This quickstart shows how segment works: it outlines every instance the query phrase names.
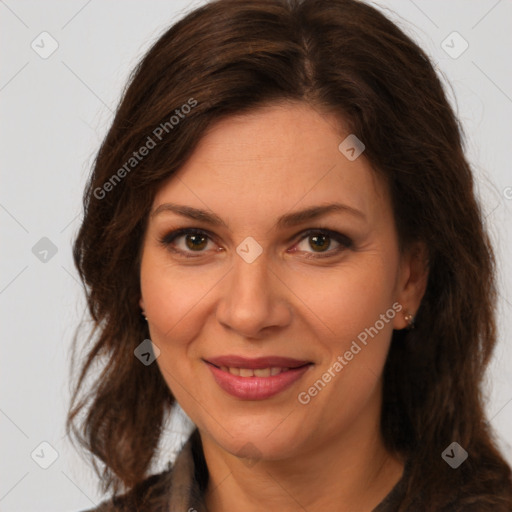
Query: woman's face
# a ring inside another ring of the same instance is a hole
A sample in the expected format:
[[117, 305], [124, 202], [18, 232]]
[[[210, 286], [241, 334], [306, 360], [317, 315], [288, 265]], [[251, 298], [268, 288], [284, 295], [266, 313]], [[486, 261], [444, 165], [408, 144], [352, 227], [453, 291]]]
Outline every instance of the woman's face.
[[161, 350], [157, 363], [174, 397], [204, 435], [232, 454], [245, 450], [261, 458], [280, 459], [330, 442], [338, 436], [351, 436], [375, 427], [380, 410], [381, 377], [393, 329], [405, 328], [404, 311], [418, 306], [410, 302], [409, 267], [400, 257], [389, 195], [383, 181], [372, 170], [363, 154], [352, 161], [352, 151], [342, 153], [338, 146], [349, 135], [334, 118], [319, 113], [305, 104], [293, 103], [261, 109], [247, 115], [223, 119], [208, 132], [188, 162], [157, 192], [147, 228], [141, 263], [141, 307], [145, 310], [153, 343]]

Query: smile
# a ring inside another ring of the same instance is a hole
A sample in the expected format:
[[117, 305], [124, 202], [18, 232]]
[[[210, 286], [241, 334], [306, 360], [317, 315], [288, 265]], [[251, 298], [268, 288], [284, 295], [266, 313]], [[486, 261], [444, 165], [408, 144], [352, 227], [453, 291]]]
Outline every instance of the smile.
[[215, 381], [221, 389], [230, 395], [242, 400], [264, 400], [276, 395], [288, 388], [302, 377], [313, 364], [310, 362], [278, 357], [273, 357], [253, 359], [242, 358], [237, 356], [227, 356], [218, 358], [212, 358], [204, 361], [211, 372]]
[[283, 368], [277, 367], [257, 369], [243, 368], [221, 366], [220, 368], [222, 371], [229, 372], [230, 374], [242, 377], [268, 377], [277, 375], [281, 373], [289, 370], [289, 368]]

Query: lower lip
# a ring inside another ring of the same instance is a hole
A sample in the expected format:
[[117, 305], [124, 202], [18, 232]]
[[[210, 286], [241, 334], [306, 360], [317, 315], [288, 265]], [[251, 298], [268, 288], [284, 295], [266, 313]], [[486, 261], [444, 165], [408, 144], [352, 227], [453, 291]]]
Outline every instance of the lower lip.
[[263, 400], [271, 397], [283, 391], [299, 379], [310, 368], [310, 364], [294, 369], [290, 369], [275, 376], [263, 377], [240, 377], [224, 371], [210, 363], [206, 363], [218, 385], [225, 391], [234, 397], [245, 400]]

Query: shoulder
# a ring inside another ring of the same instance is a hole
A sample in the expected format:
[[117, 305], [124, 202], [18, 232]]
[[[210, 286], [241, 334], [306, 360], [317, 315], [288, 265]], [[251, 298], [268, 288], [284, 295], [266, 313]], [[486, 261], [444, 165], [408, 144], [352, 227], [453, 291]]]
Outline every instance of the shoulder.
[[166, 470], [148, 477], [134, 486], [126, 494], [114, 496], [101, 503], [94, 508], [80, 512], [162, 512], [170, 510], [177, 503], [187, 503], [194, 506], [197, 510], [201, 509], [203, 487], [196, 477], [201, 476], [204, 463], [199, 435], [196, 428], [180, 451], [173, 463], [169, 462]]
[[509, 474], [502, 477], [487, 478], [484, 469], [474, 470], [469, 467], [465, 472], [459, 470], [453, 478], [446, 477], [444, 482], [429, 492], [423, 489], [418, 493], [412, 503], [410, 510], [418, 511], [455, 512], [512, 512], [512, 481]]
[[135, 486], [128, 492], [122, 495], [112, 497], [100, 503], [94, 508], [81, 511], [82, 512], [150, 512], [164, 510], [167, 502], [169, 498], [168, 494], [169, 488], [169, 479], [171, 475], [172, 469], [168, 469], [160, 473], [150, 476]]

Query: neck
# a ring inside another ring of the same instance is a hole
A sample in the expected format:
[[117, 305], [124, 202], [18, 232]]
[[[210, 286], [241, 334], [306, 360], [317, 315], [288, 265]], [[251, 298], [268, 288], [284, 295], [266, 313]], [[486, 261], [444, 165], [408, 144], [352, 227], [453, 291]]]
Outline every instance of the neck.
[[228, 512], [239, 510], [246, 512], [259, 512], [266, 509], [290, 512], [304, 509], [313, 512], [329, 510], [340, 512], [357, 511], [371, 512], [386, 496], [401, 478], [404, 466], [403, 461], [387, 452], [384, 446], [377, 417], [371, 421], [367, 418], [361, 418], [345, 431], [334, 435], [327, 439], [314, 440], [292, 458], [276, 460], [257, 460], [253, 465], [225, 451], [208, 436], [201, 434], [204, 453], [209, 473], [209, 482], [205, 497], [208, 512]]

